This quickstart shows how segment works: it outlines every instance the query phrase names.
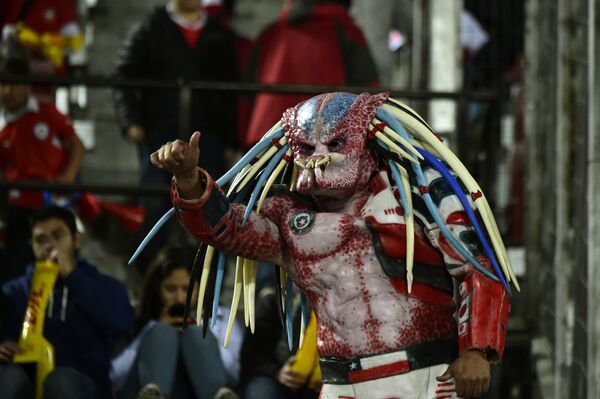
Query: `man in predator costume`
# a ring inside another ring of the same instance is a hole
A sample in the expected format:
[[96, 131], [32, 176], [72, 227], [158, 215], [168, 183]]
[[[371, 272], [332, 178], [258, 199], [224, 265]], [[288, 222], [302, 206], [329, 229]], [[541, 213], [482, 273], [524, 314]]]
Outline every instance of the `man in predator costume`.
[[[515, 282], [486, 200], [470, 176], [415, 112], [385, 95], [334, 93], [320, 95], [287, 110], [279, 123], [229, 172], [217, 182], [198, 166], [198, 131], [186, 143], [179, 140], [167, 143], [150, 156], [153, 164], [173, 174], [172, 199], [177, 217], [191, 235], [219, 251], [238, 255], [238, 267], [252, 265], [253, 259], [275, 263], [285, 270], [308, 298], [318, 320], [318, 348], [323, 378], [322, 398], [436, 398], [477, 397], [489, 389], [490, 363], [502, 358], [509, 308], [508, 285], [497, 265], [496, 256], [509, 282]], [[490, 251], [485, 236], [475, 229], [478, 219], [484, 221], [496, 255]], [[459, 283], [460, 303], [456, 321], [452, 277]], [[289, 184], [285, 189], [272, 189], [275, 179]], [[445, 161], [461, 180], [461, 186], [440, 160]], [[228, 197], [219, 189], [233, 179]], [[469, 197], [462, 195], [466, 186]]]

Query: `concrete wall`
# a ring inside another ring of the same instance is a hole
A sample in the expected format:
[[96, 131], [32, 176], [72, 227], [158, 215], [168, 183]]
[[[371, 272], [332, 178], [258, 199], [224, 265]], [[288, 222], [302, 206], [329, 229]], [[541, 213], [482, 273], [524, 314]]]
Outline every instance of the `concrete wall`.
[[596, 115], [598, 84], [595, 77], [599, 72], [596, 60], [599, 49], [596, 39], [598, 32], [598, 0], [586, 0], [549, 2], [530, 0], [527, 4], [526, 88], [527, 180], [527, 255], [529, 278], [528, 291], [531, 325], [536, 327], [538, 358], [550, 360], [552, 373], [542, 379], [541, 396], [547, 398], [598, 398], [600, 390], [598, 338], [600, 311], [597, 305], [600, 281], [595, 263], [600, 242], [598, 223], [599, 184], [598, 143], [600, 132]]
[[587, 324], [589, 329], [587, 336], [588, 366], [587, 378], [588, 384], [588, 398], [600, 398], [600, 311], [598, 305], [600, 301], [600, 269], [597, 265], [597, 261], [600, 257], [600, 119], [597, 114], [600, 103], [600, 54], [600, 17], [600, 2], [596, 1], [591, 4], [589, 14], [591, 21], [589, 26], [590, 42], [590, 51], [594, 57], [592, 66], [589, 70], [589, 84], [592, 89], [592, 99], [589, 104], [589, 125], [587, 145], [587, 190], [588, 224], [587, 233], [588, 237], [587, 254], [588, 260], [586, 282], [589, 287]]

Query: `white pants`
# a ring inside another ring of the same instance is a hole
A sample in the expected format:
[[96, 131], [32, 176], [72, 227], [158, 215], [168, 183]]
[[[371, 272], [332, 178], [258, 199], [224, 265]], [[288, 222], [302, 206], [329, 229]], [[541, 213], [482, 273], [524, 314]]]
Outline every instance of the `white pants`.
[[324, 384], [319, 399], [460, 399], [455, 392], [454, 380], [451, 379], [446, 382], [437, 382], [436, 377], [441, 375], [447, 370], [448, 366], [443, 364], [412, 371], [406, 373], [359, 383], [343, 385]]

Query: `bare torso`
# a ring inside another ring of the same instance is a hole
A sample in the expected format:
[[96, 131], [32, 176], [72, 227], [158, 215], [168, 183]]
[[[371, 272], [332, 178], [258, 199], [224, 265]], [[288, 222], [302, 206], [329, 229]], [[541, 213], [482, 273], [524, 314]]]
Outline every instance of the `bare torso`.
[[[320, 355], [347, 358], [383, 353], [401, 349], [416, 343], [434, 339], [451, 337], [456, 329], [452, 315], [452, 306], [427, 303], [417, 297], [409, 297], [395, 288], [390, 278], [383, 271], [376, 257], [371, 234], [366, 225], [364, 205], [368, 198], [368, 192], [356, 197], [337, 213], [318, 213], [306, 210], [291, 210], [284, 214], [279, 227], [287, 248], [289, 263], [288, 268], [295, 276], [296, 282], [309, 298], [319, 320], [318, 345]], [[397, 245], [406, 245], [401, 241]]]

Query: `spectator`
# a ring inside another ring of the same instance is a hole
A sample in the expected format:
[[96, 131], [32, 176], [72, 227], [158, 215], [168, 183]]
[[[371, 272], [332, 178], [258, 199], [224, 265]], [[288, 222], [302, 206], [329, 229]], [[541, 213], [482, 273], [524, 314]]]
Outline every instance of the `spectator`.
[[[16, 40], [27, 48], [30, 56], [30, 68], [33, 75], [64, 75], [69, 72], [67, 56], [81, 49], [83, 45], [83, 37], [79, 24], [75, 0], [17, 0], [8, 2], [2, 28], [2, 40]], [[54, 101], [54, 87], [48, 86], [36, 86], [33, 93], [40, 101]]]
[[[0, 176], [7, 181], [34, 181], [54, 183], [74, 183], [84, 154], [84, 148], [68, 119], [57, 110], [52, 104], [39, 102], [30, 94], [30, 86], [25, 84], [0, 83], [0, 101], [3, 108], [0, 114]], [[12, 189], [8, 192], [7, 241], [7, 254], [0, 281], [22, 274], [27, 263], [31, 258], [29, 246], [29, 220], [35, 211], [44, 205], [43, 192]], [[0, 74], [16, 76], [25, 76], [29, 73], [26, 53], [23, 48], [12, 42], [5, 42], [2, 47], [0, 57]]]
[[201, 329], [193, 325], [183, 328], [183, 312], [190, 276], [187, 266], [191, 264], [191, 259], [182, 248], [167, 247], [161, 251], [148, 270], [144, 282], [141, 296], [137, 326], [138, 334], [129, 346], [112, 361], [111, 377], [122, 398], [143, 397], [155, 397], [211, 399], [216, 398], [234, 398], [238, 397], [226, 386], [233, 386], [237, 384], [239, 373], [239, 354], [243, 330], [237, 324], [228, 348], [223, 348], [223, 341], [219, 342], [215, 336], [223, 340], [225, 326], [228, 316], [228, 308], [220, 308], [218, 321], [215, 327], [215, 334], [209, 330], [203, 339]]
[[[116, 61], [115, 76], [123, 78], [138, 78], [163, 80], [234, 81], [237, 75], [233, 33], [216, 18], [207, 17], [201, 6], [201, 0], [171, 0], [164, 6], [157, 7], [126, 39]], [[139, 90], [122, 89], [114, 91], [114, 100], [118, 122], [126, 139], [138, 146], [141, 183], [145, 185], [167, 185], [170, 181], [170, 176], [162, 171], [150, 170], [149, 155], [167, 140], [176, 139], [178, 133], [187, 135], [192, 129], [203, 131], [201, 147], [206, 157], [204, 166], [217, 176], [225, 171], [224, 148], [235, 148], [235, 96], [221, 93], [210, 93], [194, 90], [189, 95], [185, 90], [144, 88]], [[144, 198], [141, 205], [145, 206], [148, 223], [153, 223], [170, 207], [168, 198]], [[163, 234], [153, 240], [152, 247], [140, 260], [140, 264], [146, 264], [164, 244], [167, 237]], [[147, 225], [141, 231], [147, 231], [151, 225]]]
[[[319, 397], [319, 392], [305, 387], [305, 378], [292, 369], [296, 348], [289, 349], [286, 332], [280, 320], [277, 295], [274, 288], [267, 286], [262, 289], [257, 297], [255, 333], [245, 337], [242, 347], [241, 380], [243, 399], [315, 399]], [[297, 326], [300, 322], [299, 306], [295, 313]], [[297, 336], [293, 340], [295, 346], [299, 340]]]
[[[265, 84], [297, 84], [341, 86], [345, 85], [374, 86], [378, 85], [378, 78], [375, 64], [369, 50], [364, 36], [349, 14], [350, 0], [287, 0], [277, 22], [267, 28], [259, 35], [249, 66], [249, 78]], [[242, 144], [247, 148], [256, 143], [269, 128], [278, 121], [284, 111], [300, 102], [308, 99], [311, 95], [261, 93], [256, 96], [254, 108], [252, 112], [246, 137]]]
[[[53, 259], [59, 265], [59, 274], [51, 295], [45, 320], [44, 336], [54, 347], [56, 369], [47, 376], [44, 385], [45, 398], [110, 398], [110, 386], [108, 376], [111, 349], [120, 338], [124, 338], [132, 326], [133, 314], [124, 285], [114, 279], [102, 274], [91, 263], [77, 256], [82, 237], [76, 228], [76, 218], [70, 210], [54, 206], [41, 209], [32, 219], [32, 247], [37, 260]], [[14, 355], [24, 350], [17, 344], [28, 300], [34, 266], [30, 265], [24, 275], [8, 282], [1, 287], [6, 298], [5, 328], [0, 335], [0, 384], [4, 398], [27, 398], [26, 392], [32, 392], [32, 386], [24, 370], [20, 365], [12, 363]]]
[[[33, 71], [45, 74], [66, 72], [64, 61], [64, 56], [75, 43], [78, 49], [82, 43], [81, 30], [74, 0], [38, 0], [34, 1], [18, 0], [9, 2], [2, 30], [3, 39], [16, 38], [25, 45], [29, 46], [33, 57], [32, 61]], [[36, 69], [35, 65], [46, 62], [50, 64], [40, 65], [40, 69]], [[37, 40], [32, 41], [32, 34], [37, 35]]]

